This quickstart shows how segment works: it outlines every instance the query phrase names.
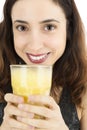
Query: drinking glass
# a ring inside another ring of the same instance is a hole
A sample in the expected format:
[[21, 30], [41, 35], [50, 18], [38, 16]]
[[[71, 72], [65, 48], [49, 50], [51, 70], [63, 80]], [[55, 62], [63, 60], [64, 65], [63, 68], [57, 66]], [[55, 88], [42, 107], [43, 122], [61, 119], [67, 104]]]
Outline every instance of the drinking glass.
[[26, 103], [28, 102], [28, 99], [29, 95], [49, 95], [50, 93], [52, 78], [52, 66], [50, 65], [10, 65], [11, 75], [11, 81], [13, 92], [14, 94], [18, 95], [23, 96]]

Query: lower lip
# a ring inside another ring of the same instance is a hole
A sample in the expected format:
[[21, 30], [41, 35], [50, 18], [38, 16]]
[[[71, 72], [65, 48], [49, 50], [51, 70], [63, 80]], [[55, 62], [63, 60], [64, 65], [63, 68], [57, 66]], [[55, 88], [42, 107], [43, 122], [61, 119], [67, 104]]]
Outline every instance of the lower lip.
[[49, 54], [46, 55], [45, 58], [38, 60], [32, 60], [28, 54], [27, 55], [27, 56], [30, 61], [31, 62], [35, 64], [40, 64], [44, 62], [45, 62], [48, 57]]

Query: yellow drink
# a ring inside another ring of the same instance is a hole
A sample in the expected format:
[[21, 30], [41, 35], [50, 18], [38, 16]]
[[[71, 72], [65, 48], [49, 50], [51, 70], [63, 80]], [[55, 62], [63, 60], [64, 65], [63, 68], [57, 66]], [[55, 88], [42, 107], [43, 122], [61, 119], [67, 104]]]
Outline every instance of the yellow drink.
[[27, 98], [28, 96], [34, 94], [32, 95], [36, 94], [45, 95], [49, 95], [51, 86], [52, 72], [52, 66], [45, 66], [41, 65], [43, 66], [39, 65], [41, 66], [35, 65], [37, 66], [33, 65], [34, 66], [30, 65], [13, 65], [9, 66], [11, 67], [11, 79], [13, 91], [14, 94], [20, 95], [24, 97], [25, 98], [25, 102], [27, 102]]

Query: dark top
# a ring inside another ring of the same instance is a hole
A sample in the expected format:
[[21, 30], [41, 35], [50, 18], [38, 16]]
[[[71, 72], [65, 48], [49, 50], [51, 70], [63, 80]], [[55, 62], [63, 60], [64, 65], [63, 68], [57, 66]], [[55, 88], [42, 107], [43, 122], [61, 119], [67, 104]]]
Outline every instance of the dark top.
[[[61, 110], [62, 115], [65, 121], [65, 122], [69, 128], [69, 130], [80, 130], [80, 121], [79, 121], [76, 109], [75, 105], [72, 103], [70, 99], [71, 99], [70, 96], [70, 94], [68, 90], [63, 90], [63, 91], [60, 101], [59, 105]], [[2, 123], [4, 112], [4, 108], [6, 104], [7, 103], [0, 103], [0, 125]]]
[[63, 118], [65, 122], [69, 129], [70, 130], [80, 130], [80, 122], [78, 118], [77, 112], [75, 104], [71, 101], [71, 98], [70, 93], [68, 89], [64, 89], [60, 100], [59, 104]]
[[6, 105], [6, 102], [2, 103], [0, 103], [0, 126], [2, 122], [3, 121], [4, 109]]

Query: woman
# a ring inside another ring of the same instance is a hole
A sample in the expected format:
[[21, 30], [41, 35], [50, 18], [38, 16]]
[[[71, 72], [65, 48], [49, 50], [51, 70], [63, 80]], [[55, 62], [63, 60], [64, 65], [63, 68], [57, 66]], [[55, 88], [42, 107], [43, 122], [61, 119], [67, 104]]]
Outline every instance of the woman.
[[[87, 62], [85, 44], [84, 31], [80, 16], [75, 5], [74, 0], [66, 0], [68, 1], [60, 0], [10, 0], [6, 0], [4, 8], [4, 19], [0, 26], [0, 86], [0, 96], [1, 102], [0, 106], [1, 120], [1, 130], [20, 130], [18, 129], [25, 130], [34, 130], [32, 129], [39, 130], [37, 129], [46, 130], [59, 130], [57, 129], [66, 130], [87, 130], [87, 122], [86, 124], [87, 118]], [[31, 105], [29, 104], [25, 104], [23, 98], [16, 95], [12, 94], [10, 79], [10, 74], [9, 65], [12, 64], [28, 64], [53, 65], [53, 78], [52, 83], [51, 96], [42, 96], [38, 95], [34, 96], [34, 95], [29, 96], [29, 101], [37, 103], [43, 103], [44, 107]], [[34, 113], [45, 117], [45, 119], [34, 119]], [[48, 108], [46, 106], [47, 104]]]

